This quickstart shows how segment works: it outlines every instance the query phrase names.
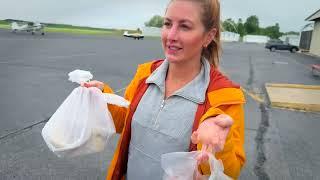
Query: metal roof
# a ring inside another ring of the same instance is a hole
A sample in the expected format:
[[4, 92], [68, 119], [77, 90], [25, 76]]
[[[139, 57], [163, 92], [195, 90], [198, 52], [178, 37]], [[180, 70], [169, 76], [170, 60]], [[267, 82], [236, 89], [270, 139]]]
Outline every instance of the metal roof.
[[319, 21], [320, 17], [320, 9], [318, 10], [314, 13], [305, 19], [307, 21], [314, 21], [318, 19]]

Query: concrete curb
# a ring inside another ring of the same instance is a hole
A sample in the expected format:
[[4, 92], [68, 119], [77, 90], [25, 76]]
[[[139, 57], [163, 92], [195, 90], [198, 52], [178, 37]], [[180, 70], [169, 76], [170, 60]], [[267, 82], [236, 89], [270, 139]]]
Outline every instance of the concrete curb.
[[311, 85], [295, 84], [282, 84], [270, 83], [266, 83], [265, 85], [271, 106], [274, 107], [299, 110], [315, 112], [320, 112], [320, 86]]
[[295, 84], [288, 84], [272, 83], [265, 83], [265, 87], [272, 87], [287, 88], [293, 88], [308, 89], [320, 90], [320, 86], [316, 85], [311, 85]]

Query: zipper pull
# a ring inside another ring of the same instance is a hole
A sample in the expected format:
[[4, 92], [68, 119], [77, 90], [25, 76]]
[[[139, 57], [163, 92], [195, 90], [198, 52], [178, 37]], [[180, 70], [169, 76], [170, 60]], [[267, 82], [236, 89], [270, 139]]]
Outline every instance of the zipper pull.
[[165, 100], [162, 100], [161, 106], [160, 106], [162, 110], [163, 106], [164, 108]]

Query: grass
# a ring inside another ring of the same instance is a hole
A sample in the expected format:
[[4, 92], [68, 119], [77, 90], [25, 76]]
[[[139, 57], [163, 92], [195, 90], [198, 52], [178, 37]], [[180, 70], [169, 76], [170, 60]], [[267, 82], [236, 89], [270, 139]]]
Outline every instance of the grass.
[[123, 32], [119, 30], [98, 30], [86, 29], [68, 28], [62, 28], [50, 27], [46, 27], [45, 30], [45, 32], [50, 32], [65, 33], [78, 34], [95, 35], [110, 35], [121, 36]]
[[[138, 33], [138, 31], [137, 30], [117, 29], [112, 29], [96, 28], [79, 26], [75, 26], [63, 24], [45, 24], [45, 30], [44, 28], [45, 33], [60, 33], [75, 34], [90, 35], [94, 35], [113, 36], [122, 36], [124, 32], [124, 31], [128, 31], [130, 33]], [[1, 20], [0, 21], [0, 29], [11, 29], [11, 25], [7, 21]], [[155, 37], [149, 36], [151, 37], [144, 37], [147, 39], [155, 39], [159, 41], [160, 37]]]
[[0, 24], [0, 28], [3, 29], [10, 29], [11, 28], [10, 25], [6, 24]]
[[[116, 29], [110, 29], [96, 28], [77, 26], [75, 26], [63, 24], [46, 24], [46, 26], [44, 30], [45, 32], [64, 33], [76, 34], [91, 35], [99, 35], [118, 36], [122, 36], [122, 35], [124, 31], [128, 31], [130, 33], [134, 33], [138, 32], [134, 30]], [[9, 29], [11, 28], [10, 24], [6, 21], [2, 20], [0, 20], [0, 28], [3, 29]]]

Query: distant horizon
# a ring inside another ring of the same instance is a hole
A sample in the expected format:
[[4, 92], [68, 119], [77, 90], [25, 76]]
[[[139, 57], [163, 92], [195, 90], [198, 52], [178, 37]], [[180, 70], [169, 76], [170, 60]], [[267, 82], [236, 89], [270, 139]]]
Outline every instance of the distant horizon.
[[[66, 24], [98, 28], [116, 28], [135, 29], [143, 27], [145, 22], [149, 20], [155, 15], [163, 16], [170, 0], [164, 0], [154, 1], [144, 0], [130, 1], [126, 0], [122, 1], [111, 1], [99, 0], [87, 1], [83, 0], [79, 1], [73, 0], [64, 1], [60, 0], [33, 0], [29, 1], [13, 0], [3, 0], [0, 9], [0, 19], [23, 19], [27, 21], [34, 21], [61, 24]], [[304, 20], [309, 16], [320, 8], [320, 0], [297, 1], [287, 0], [274, 0], [264, 1], [248, 0], [244, 1], [220, 0], [221, 8], [221, 19], [224, 20], [231, 18], [237, 22], [240, 17], [245, 22], [248, 17], [255, 14], [259, 19], [259, 26], [262, 27], [272, 26], [279, 22], [281, 32], [298, 31], [309, 22]]]
[[[139, 28], [146, 27], [148, 27], [144, 25], [144, 23], [143, 22], [143, 26], [137, 27], [113, 27], [93, 26], [89, 24], [90, 25], [78, 24], [74, 24], [59, 22], [53, 22], [37, 21], [21, 19], [18, 19], [7, 18], [3, 19], [0, 19], [1, 20], [3, 21], [8, 20], [12, 20], [28, 22], [37, 22], [45, 24], [53, 24], [68, 25], [80, 27], [96, 28], [99, 29], [114, 29], [133, 30], [137, 30]], [[293, 32], [297, 32], [299, 33], [301, 31], [297, 31], [292, 30], [288, 31], [280, 31], [283, 33]], [[262, 27], [260, 25], [260, 28], [264, 28], [268, 26]], [[245, 20], [241, 18], [243, 21], [244, 24]], [[231, 19], [235, 21], [237, 20], [233, 19]], [[223, 21], [221, 18], [221, 22]], [[228, 19], [227, 17], [226, 19]]]

